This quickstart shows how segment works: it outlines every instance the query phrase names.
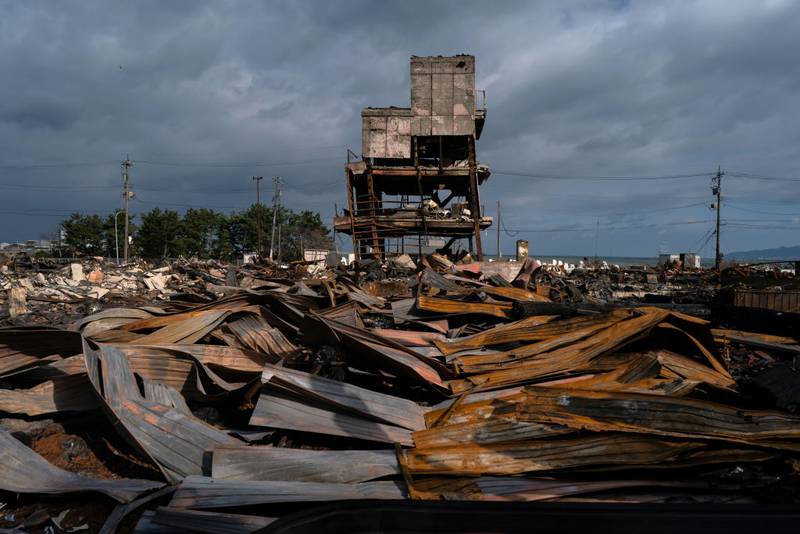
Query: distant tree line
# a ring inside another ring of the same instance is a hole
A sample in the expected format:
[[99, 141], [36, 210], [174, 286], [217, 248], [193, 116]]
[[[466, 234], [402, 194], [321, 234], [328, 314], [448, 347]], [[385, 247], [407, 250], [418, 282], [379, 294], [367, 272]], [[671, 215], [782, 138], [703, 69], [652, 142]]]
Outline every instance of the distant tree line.
[[[141, 215], [139, 223], [135, 225], [134, 216], [129, 220], [129, 232], [132, 236], [131, 255], [151, 259], [182, 256], [204, 258], [233, 259], [245, 252], [269, 251], [273, 216], [273, 208], [260, 205], [253, 205], [246, 210], [228, 215], [208, 209], [189, 209], [182, 215], [175, 211], [156, 208]], [[333, 245], [329, 232], [318, 213], [307, 211], [296, 212], [287, 208], [279, 208], [276, 219], [275, 243], [276, 255], [279, 242], [283, 261], [300, 259], [304, 248], [330, 249]], [[73, 256], [115, 256], [115, 238], [114, 215], [102, 216], [74, 213], [61, 224], [63, 235], [60, 253]], [[124, 239], [124, 216], [119, 216], [117, 223], [120, 257], [122, 254]]]

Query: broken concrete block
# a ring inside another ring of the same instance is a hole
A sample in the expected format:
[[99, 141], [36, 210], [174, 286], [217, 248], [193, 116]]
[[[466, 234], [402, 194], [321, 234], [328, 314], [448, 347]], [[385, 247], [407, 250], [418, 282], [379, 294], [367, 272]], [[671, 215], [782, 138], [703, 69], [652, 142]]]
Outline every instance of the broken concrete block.
[[153, 290], [161, 290], [165, 289], [166, 283], [170, 276], [165, 276], [162, 274], [157, 274], [157, 275], [145, 278], [144, 282], [148, 289]]
[[93, 297], [91, 298], [99, 299], [109, 292], [111, 290], [101, 287], [95, 286], [88, 292], [88, 296]]
[[76, 282], [80, 282], [80, 281], [84, 280], [84, 276], [83, 269], [82, 265], [78, 263], [71, 263], [70, 266], [70, 271], [71, 279]]
[[8, 300], [9, 314], [12, 320], [17, 316], [28, 312], [26, 304], [26, 290], [22, 287], [11, 287], [8, 291]]

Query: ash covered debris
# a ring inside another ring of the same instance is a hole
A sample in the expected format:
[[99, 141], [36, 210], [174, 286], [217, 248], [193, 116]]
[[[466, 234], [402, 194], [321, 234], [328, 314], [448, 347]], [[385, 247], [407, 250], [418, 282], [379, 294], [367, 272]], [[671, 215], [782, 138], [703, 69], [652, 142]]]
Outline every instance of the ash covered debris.
[[[3, 270], [3, 288], [25, 287], [27, 312], [15, 314], [0, 331], [0, 426], [7, 453], [0, 474], [1, 527], [42, 530], [54, 520], [71, 527], [165, 531], [184, 520], [201, 530], [226, 525], [254, 532], [292, 511], [335, 500], [380, 499], [667, 502], [797, 502], [797, 453], [800, 437], [795, 367], [800, 344], [797, 338], [685, 313], [683, 297], [692, 293], [706, 307], [718, 299], [720, 280], [714, 272], [542, 264], [533, 258], [500, 272], [501, 265], [449, 259], [435, 253], [416, 262], [408, 256], [309, 270], [302, 263], [283, 268], [269, 263], [236, 267], [217, 262], [178, 261], [159, 266], [140, 264], [116, 267], [96, 259], [43, 271], [30, 267]], [[91, 511], [73, 493], [95, 491]], [[781, 284], [793, 284], [789, 275], [777, 277]]]

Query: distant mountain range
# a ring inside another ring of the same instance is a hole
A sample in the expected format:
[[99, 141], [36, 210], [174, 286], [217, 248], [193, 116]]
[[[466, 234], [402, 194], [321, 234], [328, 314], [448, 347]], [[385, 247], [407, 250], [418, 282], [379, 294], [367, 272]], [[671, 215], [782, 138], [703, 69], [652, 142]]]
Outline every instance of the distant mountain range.
[[725, 260], [746, 260], [750, 261], [757, 260], [800, 260], [800, 245], [796, 246], [782, 247], [766, 249], [734, 252], [725, 255]]

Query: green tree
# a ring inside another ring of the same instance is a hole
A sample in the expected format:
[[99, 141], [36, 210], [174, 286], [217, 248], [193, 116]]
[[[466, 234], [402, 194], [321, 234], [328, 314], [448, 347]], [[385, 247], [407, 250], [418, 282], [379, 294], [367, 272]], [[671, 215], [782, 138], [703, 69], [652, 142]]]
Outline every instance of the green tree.
[[155, 208], [141, 216], [141, 225], [135, 237], [141, 256], [150, 259], [172, 257], [180, 253], [178, 240], [181, 220], [177, 212], [170, 210], [161, 211], [159, 208]]
[[73, 213], [68, 220], [62, 222], [62, 227], [64, 231], [64, 247], [67, 253], [74, 256], [104, 255], [103, 222], [98, 215], [86, 215], [79, 213]]
[[244, 211], [231, 215], [228, 219], [225, 231], [230, 247], [234, 254], [240, 254], [244, 252], [265, 251], [269, 249], [269, 236], [272, 220], [272, 209], [261, 205], [254, 204]]
[[220, 224], [225, 216], [208, 209], [188, 209], [183, 216], [179, 229], [178, 250], [180, 254], [205, 258], [213, 257], [219, 250]]
[[333, 249], [333, 241], [329, 234], [329, 230], [323, 223], [319, 214], [308, 210], [298, 213], [282, 209], [279, 213], [279, 218], [282, 222], [281, 229], [281, 259], [287, 261], [302, 259], [304, 249]]
[[[124, 248], [124, 222], [125, 224], [124, 214], [116, 217], [117, 228], [115, 233], [115, 218], [114, 214], [110, 214], [103, 220], [102, 231], [103, 248], [107, 256], [112, 258], [116, 258], [116, 250], [118, 242], [120, 259], [122, 259]], [[134, 223], [134, 217], [131, 213], [129, 216], [129, 235], [135, 235], [136, 231], [136, 227]], [[129, 252], [134, 256], [135, 240], [133, 246], [129, 248]]]

